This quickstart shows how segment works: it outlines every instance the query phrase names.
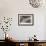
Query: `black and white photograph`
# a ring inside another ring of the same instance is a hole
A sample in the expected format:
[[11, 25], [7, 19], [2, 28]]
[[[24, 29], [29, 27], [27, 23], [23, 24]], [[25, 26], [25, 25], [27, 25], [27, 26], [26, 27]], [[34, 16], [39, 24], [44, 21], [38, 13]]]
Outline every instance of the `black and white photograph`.
[[18, 14], [18, 25], [22, 26], [20, 25], [25, 26], [32, 26], [34, 23], [34, 18], [33, 14]]

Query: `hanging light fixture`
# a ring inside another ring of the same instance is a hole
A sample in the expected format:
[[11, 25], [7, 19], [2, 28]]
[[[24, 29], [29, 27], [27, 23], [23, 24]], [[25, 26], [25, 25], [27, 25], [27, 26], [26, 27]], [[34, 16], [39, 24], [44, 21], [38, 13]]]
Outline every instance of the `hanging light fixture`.
[[34, 8], [37, 8], [43, 5], [44, 3], [45, 5], [45, 0], [29, 0], [30, 5]]

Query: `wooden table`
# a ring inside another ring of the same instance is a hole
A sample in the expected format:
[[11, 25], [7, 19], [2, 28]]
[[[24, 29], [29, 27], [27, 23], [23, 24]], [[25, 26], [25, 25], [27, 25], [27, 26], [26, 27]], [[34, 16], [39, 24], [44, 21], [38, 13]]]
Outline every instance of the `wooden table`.
[[11, 44], [13, 44], [17, 46], [41, 46], [39, 45], [43, 46], [41, 45], [46, 46], [46, 40], [43, 40], [35, 41], [23, 40], [16, 40], [10, 41], [9, 39], [8, 43]]
[[46, 46], [46, 40], [43, 40], [35, 41], [23, 40], [17, 40], [16, 42], [15, 40], [16, 46], [20, 46], [20, 44], [25, 44], [22, 46], [43, 46], [45, 43], [45, 46]]

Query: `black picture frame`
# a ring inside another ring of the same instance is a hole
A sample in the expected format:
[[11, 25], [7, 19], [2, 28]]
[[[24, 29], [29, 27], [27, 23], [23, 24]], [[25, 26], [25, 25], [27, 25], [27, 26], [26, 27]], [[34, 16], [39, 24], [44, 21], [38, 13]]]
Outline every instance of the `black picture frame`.
[[34, 24], [34, 14], [18, 14], [18, 26], [33, 26]]

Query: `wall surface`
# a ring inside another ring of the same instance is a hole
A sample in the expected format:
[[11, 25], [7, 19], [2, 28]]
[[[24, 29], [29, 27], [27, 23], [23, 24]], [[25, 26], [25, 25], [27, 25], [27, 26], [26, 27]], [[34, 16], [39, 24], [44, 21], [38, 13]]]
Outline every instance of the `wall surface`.
[[[31, 7], [30, 3], [29, 5], [29, 0], [0, 0], [0, 20], [4, 20], [3, 19], [4, 16], [8, 17], [12, 17], [13, 18], [12, 23], [12, 27], [11, 25], [10, 31], [7, 32], [11, 34], [9, 35], [11, 35], [15, 38], [17, 39], [15, 40], [26, 40], [30, 38], [28, 37], [32, 37], [35, 33], [37, 35], [37, 39], [42, 40], [46, 40], [46, 36], [45, 33], [46, 35], [45, 31], [46, 33], [45, 28], [45, 23], [46, 25], [45, 20], [46, 14], [46, 10], [45, 6], [39, 8], [35, 8]], [[32, 26], [18, 26], [18, 14], [34, 14], [34, 25]], [[0, 39], [4, 39], [5, 38], [1, 36], [4, 34], [2, 30], [0, 28]]]

